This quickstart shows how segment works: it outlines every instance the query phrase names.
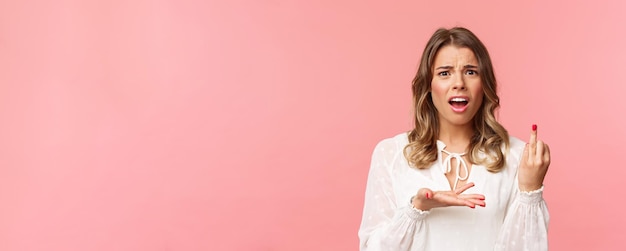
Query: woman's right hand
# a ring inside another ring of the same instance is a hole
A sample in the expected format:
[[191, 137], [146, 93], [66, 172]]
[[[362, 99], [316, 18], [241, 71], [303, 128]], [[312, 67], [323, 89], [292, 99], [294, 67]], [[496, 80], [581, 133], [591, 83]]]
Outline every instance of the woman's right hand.
[[453, 191], [433, 191], [427, 188], [421, 188], [411, 201], [414, 207], [423, 211], [427, 211], [433, 208], [439, 207], [458, 206], [465, 206], [473, 208], [478, 205], [479, 206], [485, 207], [485, 199], [484, 195], [478, 194], [461, 194], [475, 184], [470, 182], [460, 187]]

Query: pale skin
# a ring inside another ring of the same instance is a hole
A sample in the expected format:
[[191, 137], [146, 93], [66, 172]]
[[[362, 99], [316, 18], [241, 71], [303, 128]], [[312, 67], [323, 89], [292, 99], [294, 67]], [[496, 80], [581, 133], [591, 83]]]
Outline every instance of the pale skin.
[[[472, 121], [483, 100], [482, 84], [478, 71], [478, 62], [471, 50], [448, 45], [441, 48], [435, 57], [433, 68], [433, 79], [431, 83], [431, 95], [438, 112], [440, 127], [439, 139], [446, 144], [446, 150], [459, 153], [467, 151], [472, 133]], [[455, 170], [446, 175], [450, 184], [451, 190], [445, 191], [433, 191], [428, 188], [421, 188], [411, 201], [415, 208], [426, 211], [437, 207], [464, 206], [472, 208], [479, 206], [486, 207], [485, 196], [481, 194], [463, 194], [466, 190], [474, 186], [472, 182], [459, 181], [456, 189], [452, 189], [454, 183], [456, 179]], [[522, 159], [518, 171], [518, 181], [520, 191], [532, 191], [541, 188], [550, 163], [550, 153], [548, 145], [537, 138], [537, 127], [533, 125], [528, 143], [524, 149]], [[453, 112], [449, 107], [448, 100], [452, 97], [463, 96], [469, 100], [466, 111], [461, 112]], [[471, 174], [471, 165], [468, 158], [463, 157], [468, 164], [468, 170]], [[453, 169], [457, 166], [453, 163]]]

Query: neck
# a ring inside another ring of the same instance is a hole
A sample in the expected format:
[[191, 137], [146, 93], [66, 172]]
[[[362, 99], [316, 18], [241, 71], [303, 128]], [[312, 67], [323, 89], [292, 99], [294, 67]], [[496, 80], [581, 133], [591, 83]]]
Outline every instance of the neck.
[[466, 152], [469, 146], [472, 137], [474, 133], [471, 124], [459, 125], [444, 124], [440, 125], [440, 128], [438, 138], [441, 141], [446, 145], [446, 150], [459, 153]]

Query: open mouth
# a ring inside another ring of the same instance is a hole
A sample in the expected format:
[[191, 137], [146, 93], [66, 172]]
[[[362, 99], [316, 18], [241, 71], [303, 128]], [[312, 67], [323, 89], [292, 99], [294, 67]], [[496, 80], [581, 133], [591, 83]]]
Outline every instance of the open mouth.
[[468, 102], [469, 104], [469, 99], [467, 98], [463, 98], [458, 97], [454, 98], [451, 98], [448, 102], [454, 111], [460, 112], [464, 111], [467, 106]]
[[466, 106], [469, 101], [465, 98], [452, 98], [447, 102], [452, 106], [461, 108], [460, 107]]

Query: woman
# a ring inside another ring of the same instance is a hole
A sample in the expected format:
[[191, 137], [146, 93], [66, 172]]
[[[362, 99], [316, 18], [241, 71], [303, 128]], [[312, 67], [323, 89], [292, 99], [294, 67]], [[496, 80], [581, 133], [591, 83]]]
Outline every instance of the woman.
[[507, 131], [496, 121], [494, 113], [499, 106], [495, 78], [490, 58], [484, 45], [472, 32], [464, 28], [457, 27], [450, 29], [439, 29], [433, 34], [424, 51], [412, 88], [415, 111], [414, 130], [380, 141], [374, 150], [367, 184], [362, 222], [359, 232], [361, 250], [421, 251], [426, 250], [547, 250], [547, 229], [549, 216], [546, 204], [542, 197], [543, 181], [550, 162], [549, 146], [537, 139], [537, 126], [532, 126], [528, 144], [508, 135]]

